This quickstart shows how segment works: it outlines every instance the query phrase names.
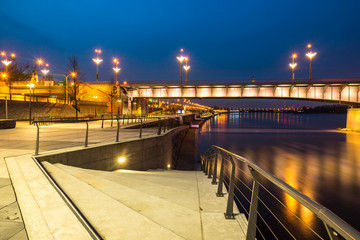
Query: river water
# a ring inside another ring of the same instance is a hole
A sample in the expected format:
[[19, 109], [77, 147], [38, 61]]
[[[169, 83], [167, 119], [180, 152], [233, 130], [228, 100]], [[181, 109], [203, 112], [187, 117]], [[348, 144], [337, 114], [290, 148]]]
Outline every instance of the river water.
[[[198, 153], [202, 153], [212, 145], [217, 145], [237, 154], [247, 158], [304, 194], [332, 211], [355, 228], [360, 230], [360, 134], [339, 132], [335, 129], [346, 127], [346, 114], [304, 114], [282, 113], [252, 112], [254, 113], [232, 113], [219, 115], [206, 122], [201, 128], [197, 136]], [[272, 192], [285, 205], [283, 206], [263, 189], [260, 189], [259, 196], [285, 226], [288, 230], [284, 229], [278, 221], [261, 203], [258, 210], [272, 230], [279, 239], [292, 239], [292, 235], [298, 239], [315, 239], [319, 238], [309, 229], [311, 228], [322, 236], [326, 233], [322, 223], [309, 211], [288, 195], [280, 191], [270, 183], [263, 181], [263, 186]], [[243, 192], [244, 196], [250, 197], [245, 186], [241, 187], [242, 183], [238, 181], [238, 190], [236, 194], [243, 206], [248, 209], [248, 203], [239, 191]], [[260, 218], [259, 227], [266, 239], [275, 238], [264, 222]], [[243, 175], [243, 182], [251, 188], [251, 179], [237, 170], [237, 176]], [[238, 204], [240, 211], [244, 212], [242, 206]], [[257, 238], [261, 238], [258, 232]]]

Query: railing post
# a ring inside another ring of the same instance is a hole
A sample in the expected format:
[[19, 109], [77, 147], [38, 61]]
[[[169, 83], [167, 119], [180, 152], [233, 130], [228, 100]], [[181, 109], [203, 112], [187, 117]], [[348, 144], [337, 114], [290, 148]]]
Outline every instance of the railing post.
[[104, 121], [104, 115], [101, 115], [102, 121], [101, 129], [102, 127], [103, 129]]
[[212, 178], [212, 172], [211, 174], [213, 158], [212, 153], [209, 157], [208, 173], [208, 178]]
[[208, 153], [204, 154], [204, 162], [205, 160], [204, 167], [204, 172], [206, 176], [207, 174], [208, 162], [208, 158], [207, 154]]
[[227, 155], [229, 156], [229, 159], [232, 165], [231, 175], [230, 178], [228, 194], [227, 208], [225, 214], [225, 218], [228, 219], [233, 219], [235, 218], [233, 213], [234, 197], [234, 190], [235, 172], [235, 163], [233, 160], [231, 155]]
[[120, 125], [118, 117], [117, 119], [117, 128], [116, 141], [117, 143], [119, 140], [119, 133]]
[[125, 118], [126, 117], [122, 116], [123, 120], [123, 125], [125, 124], [124, 121], [125, 123]]
[[39, 127], [37, 121], [36, 123], [37, 131], [36, 142], [35, 151], [35, 155], [38, 155], [39, 151]]
[[88, 121], [86, 121], [86, 130], [85, 143], [85, 147], [89, 146], [88, 145]]
[[221, 162], [220, 171], [218, 187], [218, 190], [216, 194], [217, 197], [223, 197], [224, 195], [223, 191], [222, 193], [223, 185], [223, 179], [224, 163], [224, 154], [225, 153], [221, 152], [221, 158], [222, 156]]
[[217, 180], [216, 182], [217, 176], [217, 169], [218, 155], [218, 151], [215, 147], [215, 152], [214, 167], [213, 176], [212, 183], [213, 185], [217, 184]]
[[257, 174], [252, 167], [248, 166], [253, 178], [253, 183], [251, 199], [250, 206], [248, 222], [247, 234], [246, 235], [246, 240], [254, 240], [256, 236], [257, 215], [258, 201], [258, 195], [259, 189], [258, 176]]
[[140, 129], [139, 138], [142, 138], [142, 119], [140, 119]]
[[161, 133], [161, 120], [159, 117], [158, 122], [159, 120], [158, 127], [158, 131], [157, 135], [160, 135]]
[[165, 134], [166, 130], [166, 119], [163, 120], [164, 124], [163, 131]]

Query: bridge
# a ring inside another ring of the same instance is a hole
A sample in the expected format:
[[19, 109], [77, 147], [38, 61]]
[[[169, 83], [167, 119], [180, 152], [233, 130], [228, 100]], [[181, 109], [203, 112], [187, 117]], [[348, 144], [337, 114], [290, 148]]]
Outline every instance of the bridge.
[[231, 83], [227, 84], [221, 83], [181, 85], [177, 84], [138, 84], [120, 85], [127, 90], [128, 98], [163, 98], [167, 99], [176, 98], [201, 99], [234, 98], [257, 98], [305, 100], [327, 102], [354, 105], [360, 104], [360, 79], [356, 81], [339, 81], [318, 82], [310, 83], [306, 82], [292, 83], [277, 82], [269, 83], [264, 82], [254, 83]]

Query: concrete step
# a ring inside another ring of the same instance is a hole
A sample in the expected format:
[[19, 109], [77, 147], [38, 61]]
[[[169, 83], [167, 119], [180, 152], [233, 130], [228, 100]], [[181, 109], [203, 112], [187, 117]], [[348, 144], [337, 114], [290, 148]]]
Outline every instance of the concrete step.
[[[246, 219], [244, 215], [240, 214], [235, 204], [233, 205], [236, 216], [234, 220], [225, 220], [224, 213], [226, 209], [227, 197], [216, 197], [217, 185], [212, 185], [211, 180], [201, 172], [177, 171], [161, 171], [157, 170], [147, 171], [132, 171], [124, 170], [113, 172], [83, 169], [57, 164], [57, 166], [71, 173], [97, 188], [100, 183], [101, 191], [107, 191], [108, 194], [122, 201], [123, 195], [129, 195], [123, 190], [125, 185], [130, 188], [135, 189], [139, 192], [144, 192], [148, 195], [153, 195], [159, 198], [168, 200], [180, 205], [180, 201], [185, 199], [185, 202], [196, 202], [197, 204], [182, 204], [192, 209], [197, 205], [200, 210], [200, 217], [202, 231], [202, 239], [216, 239], [222, 238], [227, 239], [245, 239], [246, 227]], [[164, 208], [160, 211], [154, 211], [151, 216], [146, 216], [152, 219], [162, 211], [171, 211], [171, 209], [166, 209], [166, 205], [157, 205], [156, 201], [153, 203], [155, 208]], [[190, 222], [184, 217], [184, 222], [177, 226], [165, 222], [174, 232], [179, 233], [178, 229], [181, 225], [187, 227]], [[131, 198], [126, 200], [129, 206], [133, 204], [131, 201], [137, 201], [142, 202], [142, 200], [133, 200], [137, 197], [134, 194]], [[122, 186], [118, 197], [112, 192], [115, 188], [119, 189], [119, 185]], [[178, 186], [185, 183], [188, 184], [186, 190], [179, 190]], [[166, 189], [168, 195], [159, 196], [162, 189]], [[181, 233], [186, 239], [201, 239], [201, 238], [193, 238]], [[150, 203], [146, 203], [142, 207], [139, 203], [138, 207], [141, 208]], [[88, 175], [86, 181], [84, 178], [85, 173]], [[189, 195], [184, 198], [184, 194]]]
[[[152, 183], [147, 181], [141, 180], [135, 178], [130, 174], [113, 174], [113, 172], [101, 171], [94, 170], [82, 169], [82, 171], [92, 175], [98, 177], [123, 185], [147, 194], [152, 195], [165, 200], [170, 201], [181, 206], [185, 207], [194, 211], [199, 211], [199, 202], [193, 200], [198, 198], [198, 193], [197, 188], [189, 188], [185, 190], [161, 184]], [[78, 169], [80, 169], [70, 166], [58, 164], [55, 165], [65, 170]], [[191, 172], [192, 175], [195, 176], [195, 172]], [[176, 192], [176, 194], [173, 193]]]
[[43, 240], [54, 239], [91, 239], [90, 235], [81, 224], [73, 213], [39, 168], [30, 155], [24, 155], [19, 157], [6, 158], [6, 162], [16, 194], [19, 206], [20, 207], [29, 239]]
[[[61, 169], [47, 162], [42, 162], [43, 165], [59, 185], [66, 193], [86, 218], [94, 227], [104, 239], [184, 239], [139, 213], [139, 211], [135, 211], [106, 194], [101, 191], [82, 181]], [[97, 187], [101, 188], [105, 191], [107, 183], [94, 181], [93, 184]], [[123, 193], [113, 188], [108, 190], [114, 191], [114, 194], [121, 194]], [[85, 173], [81, 176], [85, 178]]]

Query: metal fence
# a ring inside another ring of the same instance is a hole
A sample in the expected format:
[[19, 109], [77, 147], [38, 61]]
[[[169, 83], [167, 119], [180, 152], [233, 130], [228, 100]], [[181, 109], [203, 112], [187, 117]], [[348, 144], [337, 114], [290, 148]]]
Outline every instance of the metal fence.
[[[224, 196], [223, 187], [225, 186], [228, 192], [228, 200], [225, 215], [225, 219], [233, 219], [235, 215], [233, 205], [234, 200], [241, 211], [244, 212], [248, 219], [248, 223], [246, 239], [326, 239], [337, 240], [344, 239], [349, 240], [360, 239], [360, 233], [328, 209], [312, 200], [281, 180], [272, 175], [249, 160], [217, 146], [213, 146], [201, 155], [201, 167], [205, 174], [212, 180], [212, 184], [218, 184], [218, 189], [216, 195], [220, 197]], [[286, 194], [316, 217], [318, 223], [316, 228], [313, 224], [309, 224], [288, 207], [280, 198], [277, 193]], [[279, 212], [287, 212], [288, 218], [284, 218]], [[269, 185], [273, 185], [273, 190]]]
[[[41, 142], [45, 151], [74, 146], [82, 146], [87, 147], [92, 143], [109, 142], [113, 141], [118, 142], [120, 141], [120, 129], [123, 135], [127, 134], [129, 139], [136, 137], [140, 138], [144, 137], [144, 133], [148, 136], [160, 135], [171, 129], [181, 125], [180, 119], [176, 117], [153, 117], [147, 116], [143, 117], [127, 116], [114, 116], [104, 115], [99, 119], [84, 118], [76, 120], [70, 119], [57, 119], [33, 121], [32, 124], [36, 126], [36, 134], [35, 155], [39, 154]], [[150, 130], [145, 131], [146, 128]]]

